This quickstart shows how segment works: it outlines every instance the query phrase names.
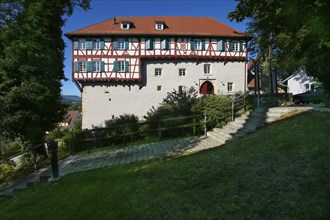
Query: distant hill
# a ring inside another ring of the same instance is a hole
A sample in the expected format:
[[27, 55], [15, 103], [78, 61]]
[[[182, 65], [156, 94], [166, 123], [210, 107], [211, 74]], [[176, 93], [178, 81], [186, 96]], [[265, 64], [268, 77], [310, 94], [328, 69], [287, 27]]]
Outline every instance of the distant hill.
[[81, 103], [81, 97], [74, 95], [62, 95], [62, 101], [65, 103]]

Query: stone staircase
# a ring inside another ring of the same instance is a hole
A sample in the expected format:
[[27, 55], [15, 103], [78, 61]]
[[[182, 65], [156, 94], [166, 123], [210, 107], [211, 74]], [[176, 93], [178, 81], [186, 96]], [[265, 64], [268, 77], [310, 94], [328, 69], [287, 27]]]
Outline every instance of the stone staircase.
[[188, 149], [186, 150], [185, 154], [188, 154], [215, 147], [220, 146], [233, 139], [238, 138], [245, 136], [250, 133], [269, 124], [282, 119], [298, 113], [311, 110], [311, 107], [301, 107], [284, 107], [262, 108], [258, 108], [252, 111], [246, 113], [225, 125], [223, 128], [216, 128], [211, 131], [207, 132], [207, 136], [203, 137]]

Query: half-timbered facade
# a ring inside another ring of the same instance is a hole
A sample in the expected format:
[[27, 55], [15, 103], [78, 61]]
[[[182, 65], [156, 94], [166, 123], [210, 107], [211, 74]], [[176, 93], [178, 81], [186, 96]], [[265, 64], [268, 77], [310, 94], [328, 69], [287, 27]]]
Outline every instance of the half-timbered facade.
[[95, 126], [103, 126], [105, 121], [126, 113], [142, 116], [153, 106], [159, 105], [168, 92], [193, 86], [201, 94], [232, 94], [236, 92], [244, 92], [246, 88], [246, 82], [247, 36], [211, 18], [197, 17], [118, 17], [66, 34], [72, 41], [72, 78], [82, 93], [82, 102], [83, 128], [91, 128]]

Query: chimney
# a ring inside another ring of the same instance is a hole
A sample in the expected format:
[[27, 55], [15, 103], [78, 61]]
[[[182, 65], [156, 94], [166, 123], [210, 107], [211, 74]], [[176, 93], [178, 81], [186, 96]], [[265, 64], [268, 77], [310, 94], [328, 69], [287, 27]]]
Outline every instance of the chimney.
[[114, 17], [113, 20], [113, 25], [116, 25], [116, 17]]

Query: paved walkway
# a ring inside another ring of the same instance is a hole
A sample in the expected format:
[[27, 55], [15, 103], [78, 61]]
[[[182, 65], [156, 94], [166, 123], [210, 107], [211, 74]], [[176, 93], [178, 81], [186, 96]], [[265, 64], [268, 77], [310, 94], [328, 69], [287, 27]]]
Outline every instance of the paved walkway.
[[[192, 148], [199, 144], [205, 138], [201, 137], [190, 137], [186, 138], [163, 141], [147, 144], [130, 147], [126, 147], [121, 149], [108, 151], [96, 152], [80, 156], [78, 155], [70, 156], [63, 160], [59, 161], [60, 178], [70, 173], [107, 167], [114, 165], [141, 161], [172, 156], [175, 156], [181, 154], [188, 149]], [[34, 185], [41, 181], [52, 181], [53, 179], [48, 177], [52, 176], [50, 165], [48, 168], [40, 169], [37, 173], [33, 173], [18, 180], [12, 182], [0, 189], [0, 196], [4, 196], [11, 195], [15, 189], [24, 189], [28, 187], [28, 185]]]
[[[124, 148], [116, 150], [97, 152], [79, 156], [80, 155], [71, 156], [59, 162], [60, 177], [62, 177], [69, 173], [95, 169], [105, 167], [107, 167], [118, 164], [124, 164], [141, 161], [179, 155], [185, 153], [193, 153], [202, 150], [220, 146], [213, 139], [205, 136], [200, 137], [192, 137], [158, 142], [142, 145]], [[11, 195], [14, 189], [22, 189], [27, 188], [28, 185], [34, 185], [41, 181], [45, 181], [52, 180], [51, 176], [51, 167], [41, 169], [36, 173], [31, 174], [13, 182], [9, 183], [6, 187], [0, 188], [0, 196], [4, 196]], [[330, 109], [325, 108], [305, 107], [301, 107], [307, 110], [330, 112]]]
[[164, 141], [158, 142], [136, 146], [130, 147], [126, 147], [121, 149], [108, 151], [97, 152], [82, 156], [73, 156], [68, 158], [68, 163], [60, 166], [60, 175], [63, 176], [69, 173], [82, 171], [100, 168], [120, 164], [124, 164], [141, 161], [164, 157], [173, 156], [180, 154], [187, 149], [192, 147], [199, 142], [199, 137], [190, 137], [186, 138]]

